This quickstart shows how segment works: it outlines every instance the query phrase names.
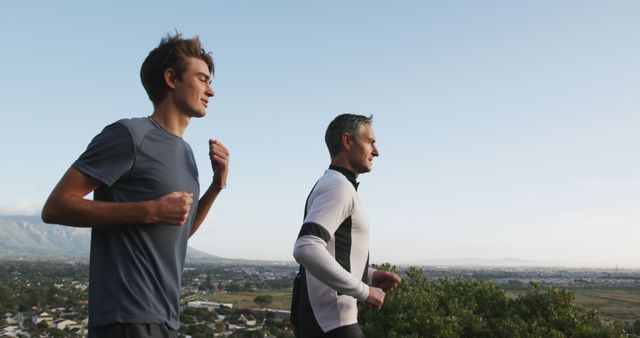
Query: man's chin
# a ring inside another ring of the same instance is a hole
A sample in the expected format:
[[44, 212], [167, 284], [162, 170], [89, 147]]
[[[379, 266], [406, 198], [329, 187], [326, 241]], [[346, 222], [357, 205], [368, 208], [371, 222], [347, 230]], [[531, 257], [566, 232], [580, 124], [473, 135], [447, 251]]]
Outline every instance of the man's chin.
[[197, 112], [191, 115], [193, 116], [190, 117], [197, 118], [202, 118], [206, 116], [207, 114], [207, 112], [205, 111], [203, 112]]
[[372, 169], [372, 167], [361, 167], [360, 169], [359, 167], [358, 173], [361, 174], [370, 172]]

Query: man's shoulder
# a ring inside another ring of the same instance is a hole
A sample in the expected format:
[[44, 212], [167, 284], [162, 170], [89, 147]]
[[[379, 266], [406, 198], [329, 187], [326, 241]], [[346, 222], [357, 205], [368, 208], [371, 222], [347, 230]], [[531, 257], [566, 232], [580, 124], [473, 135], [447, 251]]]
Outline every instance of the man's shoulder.
[[129, 129], [135, 129], [144, 128], [142, 129], [152, 128], [153, 126], [149, 118], [145, 117], [138, 117], [134, 118], [125, 118], [118, 120], [113, 123], [115, 125], [121, 125]]
[[131, 136], [134, 141], [134, 143], [138, 143], [148, 132], [155, 129], [154, 125], [151, 122], [148, 117], [139, 117], [135, 118], [127, 118], [121, 119], [111, 124], [111, 126], [120, 126], [125, 128]]
[[318, 181], [316, 188], [324, 190], [334, 190], [339, 193], [350, 192], [355, 192], [352, 185], [348, 180], [343, 174], [335, 170], [327, 169], [324, 174]]

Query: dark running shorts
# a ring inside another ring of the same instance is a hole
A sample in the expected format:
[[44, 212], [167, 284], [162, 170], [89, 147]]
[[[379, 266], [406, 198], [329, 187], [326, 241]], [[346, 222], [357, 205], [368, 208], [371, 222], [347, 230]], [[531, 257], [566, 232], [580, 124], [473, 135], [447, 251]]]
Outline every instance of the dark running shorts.
[[167, 338], [177, 338], [177, 331], [169, 328], [165, 325], [153, 324], [121, 324], [120, 323], [94, 328], [90, 328], [88, 337], [91, 338]]

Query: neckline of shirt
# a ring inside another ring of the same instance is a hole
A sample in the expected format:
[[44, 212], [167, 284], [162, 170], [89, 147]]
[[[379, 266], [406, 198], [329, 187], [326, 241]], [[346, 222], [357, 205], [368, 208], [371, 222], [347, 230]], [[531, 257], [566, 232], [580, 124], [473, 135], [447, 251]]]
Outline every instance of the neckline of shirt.
[[148, 121], [155, 127], [158, 129], [159, 129], [177, 139], [182, 140], [183, 140], [183, 138], [170, 132], [151, 116], [147, 116]]
[[359, 187], [359, 182], [356, 181], [357, 174], [350, 170], [346, 168], [339, 166], [335, 165], [331, 165], [330, 164], [329, 169], [340, 172], [340, 173], [344, 175], [347, 179], [354, 187], [357, 191], [358, 185]]

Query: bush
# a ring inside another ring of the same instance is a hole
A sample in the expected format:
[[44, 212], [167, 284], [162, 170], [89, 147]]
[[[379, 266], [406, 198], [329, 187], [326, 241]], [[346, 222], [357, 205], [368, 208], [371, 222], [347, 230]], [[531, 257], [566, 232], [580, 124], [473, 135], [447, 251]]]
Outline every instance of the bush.
[[[586, 310], [573, 303], [574, 297], [572, 293], [564, 289], [552, 288], [542, 291], [534, 284], [530, 285], [523, 294], [515, 299], [510, 299], [502, 288], [494, 282], [444, 278], [432, 283], [424, 275], [422, 270], [410, 267], [398, 288], [386, 295], [383, 307], [379, 312], [365, 306], [360, 314], [360, 323], [366, 337], [561, 337], [623, 337], [623, 324], [605, 325], [601, 323], [595, 311]], [[380, 269], [396, 271], [395, 267], [385, 264]]]

